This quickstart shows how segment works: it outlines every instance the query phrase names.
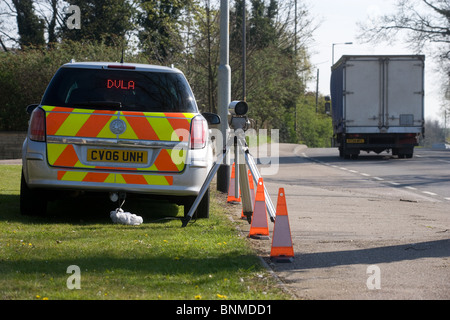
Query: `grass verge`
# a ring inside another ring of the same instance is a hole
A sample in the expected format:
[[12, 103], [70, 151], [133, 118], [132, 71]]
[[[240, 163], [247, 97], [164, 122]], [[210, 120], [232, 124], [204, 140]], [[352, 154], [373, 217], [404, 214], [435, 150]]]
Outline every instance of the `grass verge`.
[[[125, 204], [124, 209], [144, 217], [144, 223], [139, 226], [114, 225], [109, 218], [112, 203], [104, 204], [84, 199], [57, 201], [49, 205], [49, 215], [44, 218], [21, 216], [19, 212], [20, 165], [0, 165], [0, 172], [0, 275], [0, 299], [28, 300], [47, 299], [53, 300], [64, 299], [105, 299], [192, 300], [197, 299], [262, 300], [290, 299], [277, 285], [275, 281], [263, 267], [245, 237], [240, 236], [233, 223], [227, 216], [223, 196], [212, 191], [210, 219], [198, 220], [181, 229], [181, 221], [175, 218], [182, 216], [182, 207], [163, 203], [141, 202], [131, 209]], [[70, 268], [73, 264], [79, 268], [80, 289], [69, 289], [76, 284], [75, 274]], [[169, 219], [153, 220], [160, 216], [170, 217]]]

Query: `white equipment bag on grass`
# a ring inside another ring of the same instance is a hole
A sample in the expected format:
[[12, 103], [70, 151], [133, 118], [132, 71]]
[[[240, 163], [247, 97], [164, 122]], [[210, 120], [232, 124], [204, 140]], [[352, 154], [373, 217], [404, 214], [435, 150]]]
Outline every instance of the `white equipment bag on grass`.
[[129, 212], [125, 212], [120, 208], [110, 212], [110, 216], [113, 222], [128, 225], [139, 225], [143, 222], [143, 218], [134, 214], [132, 214]]

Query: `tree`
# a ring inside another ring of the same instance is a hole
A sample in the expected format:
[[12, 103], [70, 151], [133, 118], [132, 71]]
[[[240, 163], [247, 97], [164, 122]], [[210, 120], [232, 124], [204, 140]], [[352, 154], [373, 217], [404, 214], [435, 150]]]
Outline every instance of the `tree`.
[[[92, 43], [66, 41], [62, 43], [56, 43], [53, 47], [48, 50], [20, 50], [14, 53], [8, 52], [0, 52], [0, 131], [27, 131], [29, 116], [25, 111], [25, 107], [30, 104], [39, 103], [50, 80], [61, 65], [68, 62], [73, 58], [77, 61], [113, 61], [118, 57], [117, 53], [120, 48], [108, 46], [101, 43]], [[137, 56], [135, 62], [141, 62]]]
[[[297, 119], [298, 123], [298, 135], [300, 143], [304, 144], [311, 148], [318, 147], [331, 147], [331, 138], [333, 133], [331, 117], [330, 117], [324, 113], [325, 109], [320, 107], [319, 112], [316, 112], [315, 99], [315, 93], [309, 92], [303, 97], [299, 98], [297, 103], [298, 113]], [[320, 106], [324, 105], [324, 97], [320, 97]]]
[[440, 143], [446, 141], [445, 136], [444, 128], [442, 128], [438, 120], [434, 120], [428, 119], [425, 122], [425, 136], [422, 142], [423, 146], [427, 147], [431, 147], [435, 143]]
[[164, 0], [150, 1], [140, 0], [139, 5], [140, 11], [138, 21], [142, 29], [139, 33], [139, 38], [144, 51], [154, 59], [162, 63], [173, 62], [176, 56], [184, 50], [184, 46], [181, 31], [185, 28], [186, 22], [182, 20], [183, 13], [189, 10], [193, 4], [193, 0]]
[[[297, 136], [294, 129], [295, 104], [298, 98], [304, 95], [305, 85], [302, 76], [302, 72], [309, 73], [310, 65], [304, 40], [311, 36], [308, 22], [306, 9], [301, 12], [301, 16], [305, 18], [304, 23], [305, 28], [298, 30], [298, 34], [295, 33], [292, 16], [293, 16], [294, 1], [260, 0], [250, 0], [250, 6], [246, 6], [247, 43], [246, 58], [247, 63], [246, 74], [246, 97], [250, 107], [249, 117], [253, 119], [256, 125], [256, 129], [265, 128], [269, 129], [274, 128], [280, 129], [280, 141], [297, 142]], [[241, 99], [242, 77], [240, 72], [242, 64], [243, 0], [235, 0], [234, 7], [230, 16], [230, 64], [232, 71], [232, 100]], [[295, 38], [302, 39], [296, 49]]]
[[36, 14], [34, 9], [32, 0], [12, 0], [12, 2], [16, 12], [16, 16], [19, 38], [18, 42], [22, 49], [29, 46], [41, 46], [45, 44], [44, 33], [44, 24], [43, 20], [39, 18]]
[[[174, 65], [185, 73], [195, 94], [201, 111], [217, 112], [217, 74], [219, 63], [219, 0], [72, 0], [34, 0], [27, 1], [36, 5], [37, 16], [43, 17], [43, 26], [47, 28], [49, 42], [53, 43], [49, 50], [41, 50], [35, 54], [53, 53], [63, 47], [68, 49], [72, 46], [78, 50], [82, 46], [117, 52], [116, 59], [120, 58], [120, 49], [126, 34], [135, 35], [139, 41], [136, 50], [130, 50], [126, 59], [130, 61]], [[300, 5], [298, 24], [299, 28], [294, 28], [293, 11], [294, 5], [303, 1], [299, 0], [247, 0], [248, 5], [246, 14], [247, 64], [246, 98], [250, 106], [249, 116], [255, 120], [256, 128], [280, 128], [280, 138], [284, 141], [296, 142], [297, 136], [295, 129], [295, 107], [299, 97], [304, 96], [306, 75], [311, 68], [306, 43], [311, 37], [312, 27], [305, 5]], [[232, 100], [242, 99], [241, 91], [243, 84], [241, 75], [242, 65], [242, 19], [244, 0], [234, 0], [234, 6], [231, 10], [230, 21], [230, 64], [232, 71]], [[81, 29], [68, 29], [66, 22], [72, 13], [61, 14], [64, 5], [73, 4], [80, 8], [81, 18]], [[98, 58], [98, 54], [90, 53], [83, 54], [83, 59], [92, 60]], [[12, 77], [6, 75], [11, 68], [8, 66], [0, 70], [5, 74], [5, 80]], [[65, 49], [65, 57], [78, 55]], [[4, 22], [0, 29], [2, 37], [7, 35], [3, 30]], [[39, 65], [34, 66], [32, 61], [28, 62], [39, 71]], [[9, 107], [14, 108], [16, 103], [11, 102]], [[0, 0], [2, 4], [13, 0]], [[36, 56], [30, 55], [30, 59]]]
[[444, 82], [444, 91], [450, 84], [450, 1], [446, 0], [397, 0], [397, 12], [372, 18], [365, 23], [360, 24], [361, 31], [359, 38], [366, 42], [394, 41], [399, 33], [406, 34], [406, 41], [414, 49], [418, 52], [421, 52], [427, 44], [433, 44], [437, 47], [436, 55], [440, 61], [443, 74], [447, 79]]
[[192, 20], [189, 26], [188, 30], [185, 65], [182, 64], [191, 83], [192, 88], [195, 93], [198, 105], [201, 110], [217, 113], [217, 78], [219, 62], [219, 40], [220, 36], [219, 21], [219, 11], [216, 7], [212, 6], [210, 0], [205, 0], [199, 5], [193, 6], [191, 9]]
[[[126, 33], [134, 28], [132, 20], [134, 13], [134, 9], [130, 2], [126, 0], [68, 0], [69, 4], [77, 5], [80, 9], [81, 17], [81, 29], [68, 29], [65, 22], [61, 30], [62, 39], [76, 41], [92, 41], [103, 42], [108, 45], [114, 45], [120, 43], [124, 40]], [[65, 19], [69, 18], [72, 14], [67, 14]]]
[[[63, 25], [63, 15], [61, 14], [64, 4], [64, 0], [30, 0], [26, 1], [20, 0], [2, 0], [0, 3], [0, 33], [4, 36], [4, 40], [11, 46], [11, 42], [20, 46], [42, 46], [45, 42], [47, 37], [47, 43], [49, 46], [59, 41], [58, 31]], [[0, 43], [5, 51], [6, 45], [0, 39]], [[28, 30], [24, 36], [23, 29]], [[12, 24], [12, 18], [17, 22]], [[16, 34], [20, 35], [16, 39]]]
[[62, 12], [63, 1], [59, 0], [35, 0], [36, 9], [38, 13], [44, 22], [48, 37], [47, 43], [51, 46], [58, 42], [58, 32], [64, 24], [64, 18]]
[[[428, 43], [438, 43], [447, 45], [450, 44], [450, 2], [447, 0], [397, 0], [397, 11], [393, 14], [384, 15], [370, 19], [368, 23], [364, 24], [360, 24], [361, 30], [361, 38], [370, 41], [384, 40], [393, 39], [392, 36], [396, 36], [399, 32], [405, 31], [408, 37], [407, 41], [420, 50]], [[450, 50], [441, 53], [443, 57], [450, 58]]]
[[252, 6], [252, 11], [250, 21], [250, 26], [249, 35], [252, 43], [259, 48], [263, 48], [275, 43], [277, 39], [277, 34], [275, 24], [275, 20], [277, 16], [278, 1], [274, 0], [271, 0], [268, 6], [266, 6], [264, 0], [251, 0]]
[[[250, 52], [255, 49], [259, 49], [264, 48], [276, 42], [278, 36], [275, 24], [277, 15], [278, 1], [276, 0], [271, 0], [267, 7], [264, 0], [250, 0], [251, 6], [246, 5], [246, 26], [248, 43]], [[244, 0], [236, 0], [235, 3], [234, 9], [231, 16], [232, 29], [230, 39], [230, 45], [240, 49], [243, 29], [243, 18]]]

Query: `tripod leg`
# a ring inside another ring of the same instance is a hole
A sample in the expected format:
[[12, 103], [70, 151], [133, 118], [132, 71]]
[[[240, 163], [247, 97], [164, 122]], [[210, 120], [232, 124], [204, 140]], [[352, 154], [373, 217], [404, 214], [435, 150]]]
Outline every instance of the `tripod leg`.
[[229, 150], [228, 146], [225, 152], [224, 150], [224, 152], [221, 161], [217, 161], [211, 169], [206, 178], [204, 182], [196, 199], [192, 205], [188, 213], [184, 218], [183, 220], [182, 227], [186, 227], [189, 222], [192, 218], [192, 217], [201, 201], [204, 195], [208, 189], [213, 179], [222, 163], [223, 159], [225, 158]]

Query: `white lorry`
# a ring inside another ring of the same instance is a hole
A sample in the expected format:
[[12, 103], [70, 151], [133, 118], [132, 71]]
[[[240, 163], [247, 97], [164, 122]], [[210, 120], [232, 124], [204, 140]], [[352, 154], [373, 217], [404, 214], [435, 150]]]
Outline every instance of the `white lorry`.
[[342, 56], [340, 60], [332, 66], [331, 83], [332, 118], [333, 128], [333, 144], [339, 148], [339, 156], [356, 159], [361, 151], [380, 153], [389, 150], [400, 158], [411, 158], [420, 136], [424, 134], [424, 65], [425, 57], [421, 55], [402, 55], [364, 56]]

